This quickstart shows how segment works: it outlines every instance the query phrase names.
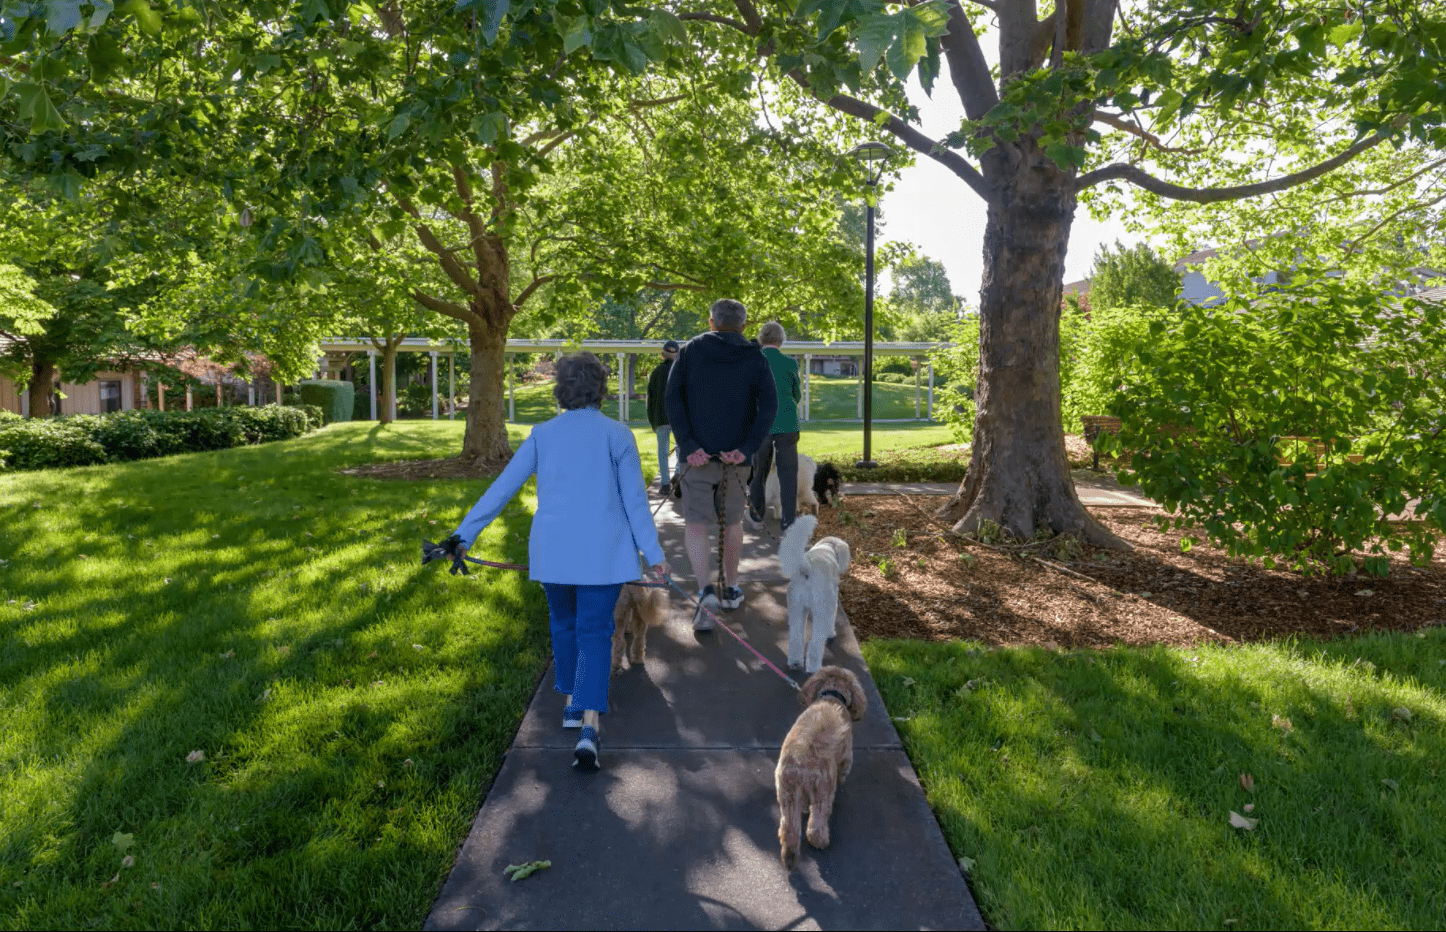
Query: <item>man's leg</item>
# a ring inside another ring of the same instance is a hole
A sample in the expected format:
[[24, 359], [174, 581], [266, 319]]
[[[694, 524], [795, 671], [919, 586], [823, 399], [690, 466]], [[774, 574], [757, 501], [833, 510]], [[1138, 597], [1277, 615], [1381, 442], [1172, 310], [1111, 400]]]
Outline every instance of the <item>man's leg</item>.
[[685, 547], [700, 594], [707, 587], [709, 572], [711, 568], [710, 561], [711, 546], [709, 525], [689, 522], [685, 526]]
[[657, 440], [660, 488], [666, 490], [670, 480], [669, 455], [670, 425], [662, 425], [655, 429]]
[[724, 550], [724, 559], [725, 565], [724, 572], [726, 585], [733, 587], [737, 585], [741, 545], [743, 537], [743, 528], [741, 522], [726, 526]]
[[781, 508], [781, 527], [784, 531], [795, 521], [797, 510], [798, 454], [797, 449], [799, 437], [798, 432], [771, 435], [777, 448], [778, 477], [780, 486]]
[[759, 519], [765, 516], [765, 495], [767, 476], [772, 467], [773, 455], [772, 434], [764, 442], [755, 456], [753, 466], [753, 477], [749, 490], [749, 510], [752, 517]]

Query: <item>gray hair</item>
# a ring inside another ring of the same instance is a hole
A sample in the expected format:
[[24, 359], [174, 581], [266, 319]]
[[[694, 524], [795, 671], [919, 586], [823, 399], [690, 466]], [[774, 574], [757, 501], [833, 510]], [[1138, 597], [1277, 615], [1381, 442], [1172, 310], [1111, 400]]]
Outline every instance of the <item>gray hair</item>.
[[597, 356], [589, 352], [580, 352], [559, 358], [556, 364], [556, 378], [553, 393], [558, 404], [565, 410], [571, 410], [600, 405], [607, 388], [607, 371]]
[[745, 306], [737, 300], [724, 298], [714, 302], [711, 307], [709, 316], [719, 329], [741, 332], [745, 326], [747, 315]]
[[758, 340], [761, 345], [779, 347], [785, 343], [785, 332], [782, 326], [775, 321], [770, 321], [761, 326], [758, 332]]

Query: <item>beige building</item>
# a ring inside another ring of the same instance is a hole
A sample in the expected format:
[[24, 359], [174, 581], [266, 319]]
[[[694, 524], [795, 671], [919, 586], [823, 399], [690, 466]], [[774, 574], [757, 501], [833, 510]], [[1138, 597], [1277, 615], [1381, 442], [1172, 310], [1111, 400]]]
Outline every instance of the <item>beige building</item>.
[[[57, 399], [60, 414], [99, 414], [145, 406], [144, 395], [140, 381], [140, 374], [135, 372], [100, 371], [93, 380], [85, 383], [66, 382], [62, 377], [56, 385], [63, 397]], [[19, 390], [12, 380], [0, 375], [0, 409], [23, 415], [28, 413], [30, 392]]]

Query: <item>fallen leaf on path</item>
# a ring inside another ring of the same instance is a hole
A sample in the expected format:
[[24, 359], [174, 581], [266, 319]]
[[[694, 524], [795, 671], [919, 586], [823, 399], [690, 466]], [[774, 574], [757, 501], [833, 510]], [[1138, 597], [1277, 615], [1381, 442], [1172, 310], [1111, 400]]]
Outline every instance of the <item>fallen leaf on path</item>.
[[189, 753], [186, 759], [188, 763], [197, 763], [205, 760], [205, 755], [203, 750], [195, 750]]
[[965, 857], [961, 857], [958, 862], [962, 872], [967, 874], [971, 872], [977, 863], [976, 859]]
[[1374, 590], [1368, 589], [1356, 591], [1355, 596], [1368, 597], [1374, 594]]
[[1410, 721], [1412, 717], [1412, 714], [1408, 708], [1402, 707], [1398, 707], [1393, 710], [1393, 716], [1398, 719], [1404, 721]]
[[1251, 803], [1246, 803], [1243, 808], [1246, 813], [1253, 813], [1255, 808], [1255, 804]]
[[118, 873], [108, 881], [102, 884], [102, 888], [104, 889], [118, 882], [120, 878], [120, 874]]
[[514, 882], [524, 879], [539, 870], [550, 868], [551, 864], [550, 860], [536, 860], [523, 864], [506, 866], [504, 873]]
[[123, 833], [118, 831], [114, 833], [111, 841], [119, 850], [123, 852], [134, 843], [134, 838], [132, 833]]
[[1254, 789], [1254, 784], [1253, 775], [1243, 772], [1240, 775], [1239, 780], [1241, 787], [1247, 791], [1253, 793]]
[[134, 856], [127, 855], [123, 859], [121, 864], [122, 868], [129, 868], [134, 866], [135, 860]]
[[1258, 823], [1258, 819], [1254, 819], [1248, 818], [1232, 810], [1229, 814], [1229, 819], [1231, 826], [1249, 831], [1254, 830]]

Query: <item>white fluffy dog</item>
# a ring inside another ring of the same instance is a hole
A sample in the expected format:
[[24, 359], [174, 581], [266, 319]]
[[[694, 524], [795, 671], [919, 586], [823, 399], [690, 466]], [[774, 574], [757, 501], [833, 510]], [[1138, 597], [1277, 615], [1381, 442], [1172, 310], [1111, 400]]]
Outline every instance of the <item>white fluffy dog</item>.
[[[848, 568], [851, 556], [848, 544], [837, 537], [826, 537], [810, 549], [805, 550], [817, 523], [817, 517], [803, 514], [786, 532], [779, 548], [780, 566], [785, 577], [789, 579], [788, 600], [789, 645], [787, 662], [795, 669], [802, 665], [810, 675], [820, 670], [826, 640], [834, 635], [840, 577]], [[804, 650], [805, 624], [810, 627], [806, 657]]]
[[[815, 514], [818, 510], [819, 502], [813, 486], [817, 468], [816, 462], [810, 457], [804, 454], [798, 454], [798, 462], [796, 512], [800, 514], [810, 507]], [[765, 490], [765, 511], [772, 510], [781, 520], [782, 514], [780, 484], [777, 471], [777, 462], [776, 457], [766, 481]]]

